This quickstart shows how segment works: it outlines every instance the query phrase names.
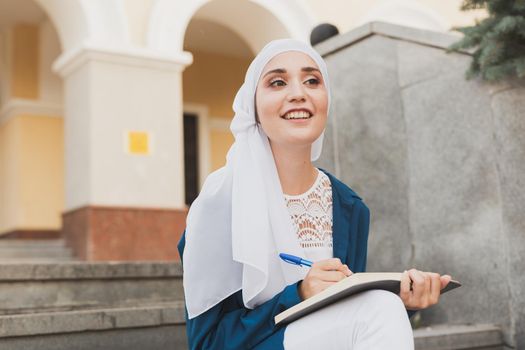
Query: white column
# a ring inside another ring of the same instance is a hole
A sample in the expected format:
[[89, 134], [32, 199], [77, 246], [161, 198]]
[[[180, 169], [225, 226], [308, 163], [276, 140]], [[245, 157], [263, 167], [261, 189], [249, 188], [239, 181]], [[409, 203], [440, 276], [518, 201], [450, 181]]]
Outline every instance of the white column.
[[[55, 62], [54, 69], [64, 78], [65, 116], [65, 212], [85, 206], [100, 206], [181, 209], [185, 207], [184, 198], [182, 82], [182, 70], [193, 61], [190, 53], [166, 56], [144, 50], [117, 50], [84, 46], [65, 53]], [[146, 132], [149, 137], [149, 153], [145, 155], [129, 154], [127, 144], [128, 131]]]

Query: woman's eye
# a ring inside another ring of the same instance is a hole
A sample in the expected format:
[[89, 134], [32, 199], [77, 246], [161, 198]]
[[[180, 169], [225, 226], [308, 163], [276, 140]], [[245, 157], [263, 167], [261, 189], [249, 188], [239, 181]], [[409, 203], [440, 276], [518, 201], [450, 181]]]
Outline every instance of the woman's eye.
[[306, 81], [307, 84], [312, 85], [318, 85], [320, 82], [320, 80], [316, 78], [311, 78]]
[[285, 84], [285, 82], [284, 81], [280, 79], [275, 79], [277, 80], [273, 80], [270, 82], [270, 86], [284, 86]]

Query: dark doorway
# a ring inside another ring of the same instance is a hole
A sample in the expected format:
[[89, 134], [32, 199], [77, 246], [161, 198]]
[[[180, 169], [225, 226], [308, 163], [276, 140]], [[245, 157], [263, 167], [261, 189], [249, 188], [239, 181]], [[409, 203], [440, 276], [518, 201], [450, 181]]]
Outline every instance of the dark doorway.
[[198, 194], [199, 190], [199, 171], [198, 166], [199, 162], [198, 151], [198, 118], [196, 114], [188, 113], [184, 113], [184, 155], [185, 177], [185, 203], [189, 206], [194, 201]]

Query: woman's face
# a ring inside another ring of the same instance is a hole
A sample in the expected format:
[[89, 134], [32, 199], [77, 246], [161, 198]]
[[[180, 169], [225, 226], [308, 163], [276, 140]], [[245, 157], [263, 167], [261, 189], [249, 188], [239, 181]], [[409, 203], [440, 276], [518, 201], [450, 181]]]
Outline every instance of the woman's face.
[[325, 127], [327, 117], [328, 97], [323, 78], [315, 61], [309, 55], [296, 51], [288, 51], [275, 56], [267, 64], [264, 68], [258, 83], [255, 97], [257, 114], [262, 127], [269, 139], [271, 144], [288, 147], [309, 146], [319, 137]]

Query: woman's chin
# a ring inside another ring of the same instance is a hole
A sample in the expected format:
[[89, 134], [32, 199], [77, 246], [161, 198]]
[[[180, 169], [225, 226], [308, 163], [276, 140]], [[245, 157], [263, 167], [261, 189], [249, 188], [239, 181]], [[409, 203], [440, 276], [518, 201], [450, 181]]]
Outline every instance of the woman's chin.
[[319, 132], [318, 131], [314, 132], [310, 130], [309, 132], [293, 132], [289, 134], [288, 139], [290, 144], [294, 144], [298, 146], [302, 146], [311, 145], [318, 139], [322, 132], [323, 131]]
[[311, 134], [307, 135], [288, 135], [280, 141], [275, 142], [270, 139], [270, 144], [278, 144], [279, 146], [289, 150], [292, 149], [309, 149], [312, 145], [318, 138], [321, 134]]

